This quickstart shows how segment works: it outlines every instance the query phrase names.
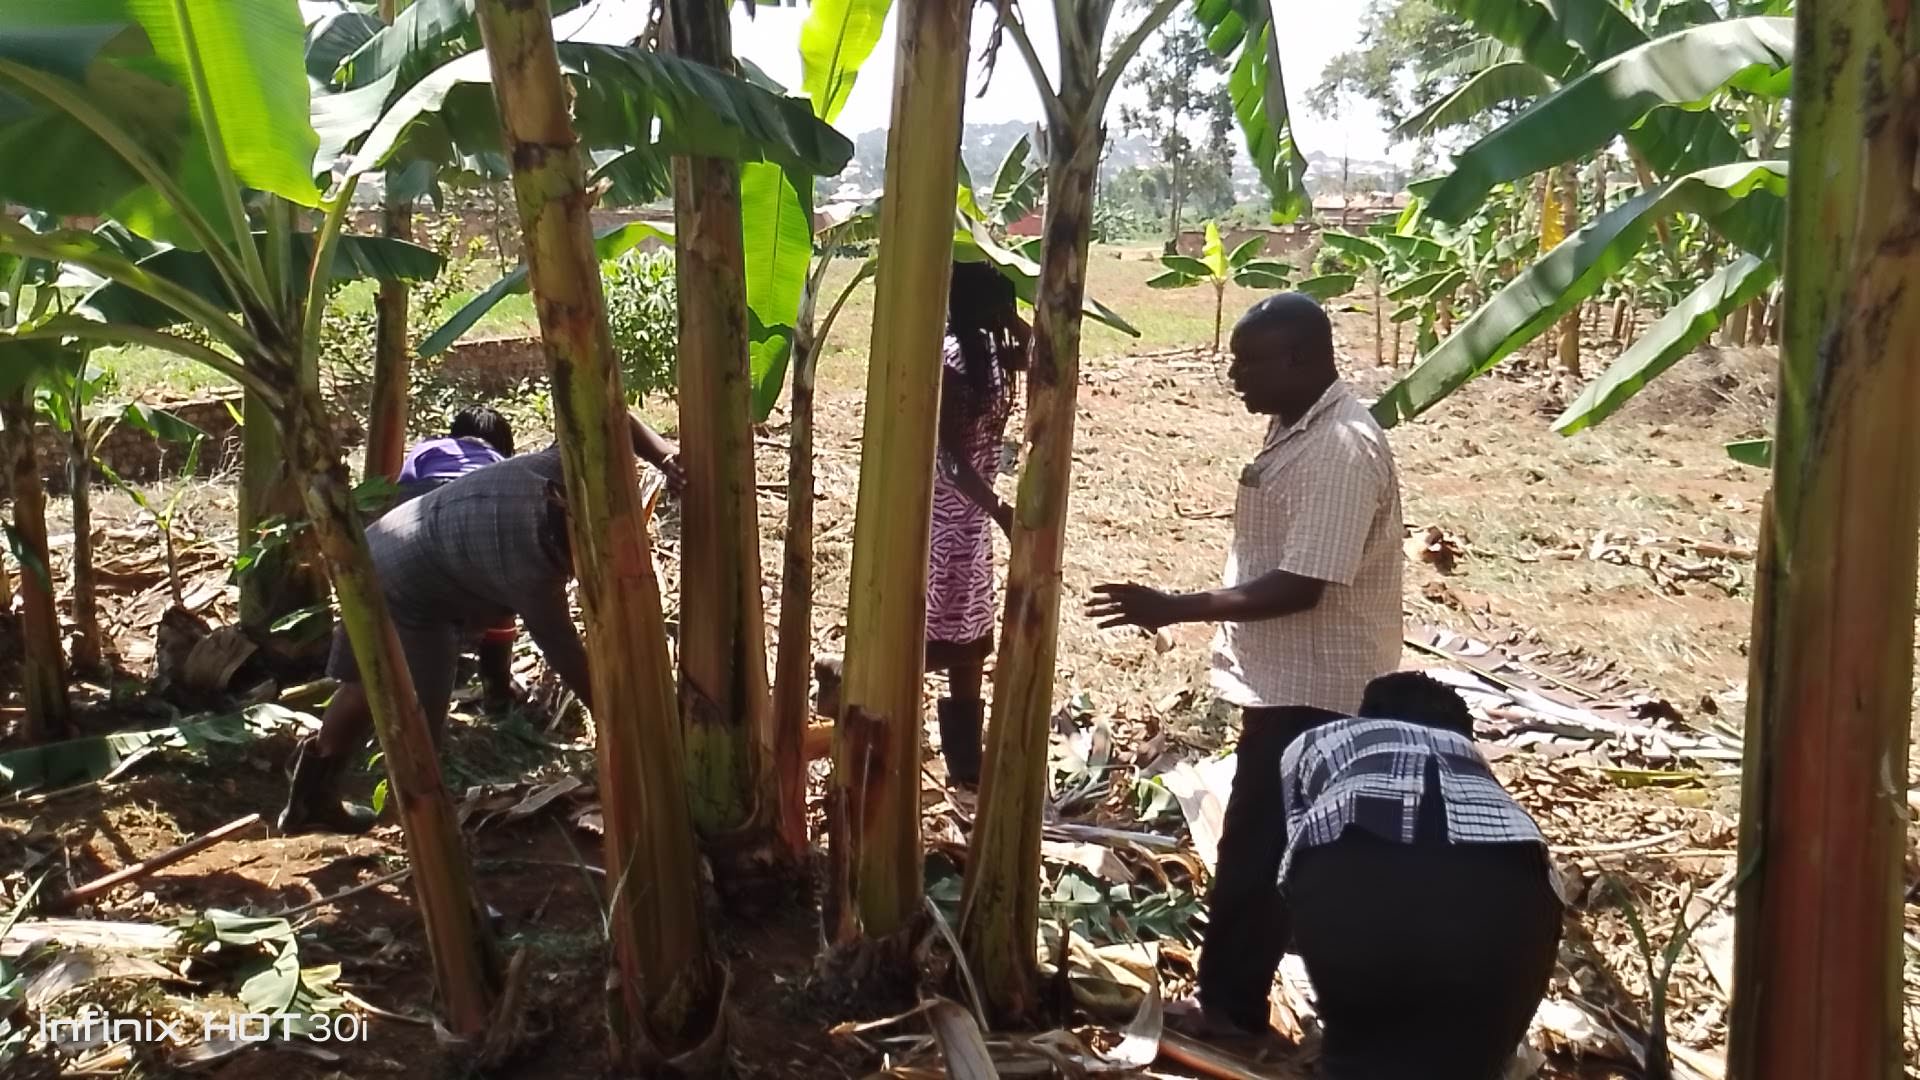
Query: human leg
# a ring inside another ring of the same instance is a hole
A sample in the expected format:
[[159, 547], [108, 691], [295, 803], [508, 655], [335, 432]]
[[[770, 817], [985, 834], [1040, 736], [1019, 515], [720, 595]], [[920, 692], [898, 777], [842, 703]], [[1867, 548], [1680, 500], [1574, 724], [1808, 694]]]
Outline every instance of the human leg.
[[374, 822], [374, 814], [366, 808], [342, 803], [337, 796], [338, 781], [352, 754], [364, 745], [373, 725], [371, 710], [343, 627], [336, 627], [326, 673], [340, 684], [322, 715], [320, 732], [299, 742], [288, 798], [275, 823], [281, 832], [326, 831], [354, 834], [366, 832]]
[[928, 672], [945, 672], [948, 684], [948, 695], [935, 703], [941, 734], [941, 749], [949, 780], [956, 785], [971, 788], [978, 785], [981, 761], [981, 736], [985, 712], [982, 690], [985, 658], [992, 650], [991, 632], [967, 641], [929, 639], [925, 646], [925, 667]]
[[[374, 727], [371, 706], [343, 626], [336, 629], [327, 672], [341, 684], [322, 716], [321, 732], [299, 744], [289, 798], [279, 817], [279, 828], [286, 832], [315, 830], [354, 833], [365, 832], [375, 821], [371, 809], [340, 802], [336, 791], [341, 774], [367, 741]], [[417, 696], [437, 746], [440, 739], [451, 696], [457, 645], [453, 626], [395, 626]]]
[[1337, 842], [1299, 853], [1287, 884], [1299, 949], [1308, 969], [1325, 1031], [1320, 1072], [1331, 1080], [1497, 1080], [1524, 1033], [1550, 978], [1558, 941], [1560, 905], [1550, 892], [1539, 850], [1522, 845], [1398, 844], [1352, 829]]
[[1291, 934], [1287, 908], [1275, 884], [1287, 841], [1279, 772], [1280, 755], [1303, 729], [1334, 714], [1302, 707], [1246, 710], [1233, 785], [1224, 814], [1213, 883], [1207, 903], [1208, 921], [1199, 960], [1199, 999], [1210, 1021], [1224, 1021], [1246, 1031], [1257, 1032], [1268, 1029], [1268, 993]]

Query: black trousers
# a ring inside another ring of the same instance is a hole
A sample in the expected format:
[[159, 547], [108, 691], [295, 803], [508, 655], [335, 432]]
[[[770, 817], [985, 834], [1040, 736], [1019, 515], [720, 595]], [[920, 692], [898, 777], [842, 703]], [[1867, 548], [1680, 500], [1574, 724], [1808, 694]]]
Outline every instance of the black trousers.
[[1314, 987], [1324, 1031], [1320, 1075], [1328, 1080], [1498, 1080], [1530, 1023], [1552, 975], [1561, 928], [1562, 906], [1550, 888], [1543, 850], [1532, 844], [1449, 844], [1443, 823], [1431, 830], [1424, 814], [1419, 838], [1413, 845], [1391, 842], [1352, 827], [1337, 842], [1298, 853], [1287, 884], [1297, 945]]
[[1300, 732], [1340, 714], [1305, 706], [1245, 709], [1233, 785], [1225, 811], [1199, 964], [1198, 995], [1206, 1010], [1250, 1031], [1264, 1031], [1269, 1023], [1268, 995], [1291, 934], [1291, 920], [1276, 883], [1288, 839], [1280, 782], [1280, 758]]

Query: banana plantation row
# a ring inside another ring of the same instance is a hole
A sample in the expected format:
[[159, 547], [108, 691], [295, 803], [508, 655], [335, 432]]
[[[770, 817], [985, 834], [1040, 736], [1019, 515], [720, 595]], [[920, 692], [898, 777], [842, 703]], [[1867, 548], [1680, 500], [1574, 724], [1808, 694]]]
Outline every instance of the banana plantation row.
[[[27, 736], [59, 738], [67, 701], [32, 432], [39, 402], [86, 458], [88, 351], [107, 344], [160, 348], [203, 365], [244, 389], [241, 536], [293, 519], [308, 525], [248, 575], [241, 616], [258, 628], [333, 597], [355, 658], [405, 837], [447, 1029], [468, 1040], [485, 1034], [506, 987], [418, 697], [374, 573], [357, 495], [322, 390], [317, 333], [333, 286], [360, 277], [380, 282], [366, 477], [397, 475], [408, 424], [408, 284], [435, 276], [442, 259], [409, 239], [411, 207], [444, 182], [510, 175], [526, 261], [421, 346], [441, 350], [506, 294], [531, 290], [545, 352], [597, 730], [613, 961], [610, 1026], [616, 1063], [646, 1069], [709, 1043], [724, 987], [698, 907], [702, 841], [728, 875], [804, 875], [813, 526], [812, 391], [823, 340], [855, 283], [876, 289], [840, 718], [834, 737], [825, 925], [835, 946], [872, 949], [904, 932], [922, 912], [919, 768], [926, 568], [939, 398], [944, 295], [954, 259], [992, 266], [1034, 310], [1025, 429], [979, 818], [972, 834], [959, 938], [984, 997], [1003, 1019], [1034, 1013], [1037, 871], [1083, 318], [1127, 326], [1084, 291], [1103, 118], [1132, 58], [1168, 18], [1193, 18], [1230, 67], [1234, 112], [1279, 222], [1307, 206], [1281, 78], [1275, 7], [1264, 0], [1158, 0], [1142, 15], [1114, 21], [1114, 0], [1061, 0], [1052, 78], [1014, 6], [999, 5], [990, 57], [1017, 56], [1044, 107], [1044, 167], [1029, 168], [1024, 142], [983, 199], [957, 164], [974, 7], [966, 0], [913, 0], [900, 6], [885, 200], [815, 232], [813, 182], [843, 169], [853, 147], [832, 127], [879, 36], [890, 0], [821, 0], [799, 37], [803, 85], [782, 89], [733, 57], [728, 4], [430, 0], [345, 8], [309, 24], [284, 0], [0, 0], [0, 198], [24, 211], [0, 218], [0, 386], [27, 638]], [[1421, 125], [1478, 123], [1483, 131], [1397, 220], [1364, 235], [1327, 231], [1312, 275], [1211, 240], [1201, 259], [1169, 258], [1159, 285], [1238, 282], [1343, 296], [1416, 331], [1420, 361], [1373, 406], [1384, 426], [1411, 419], [1556, 326], [1576, 338], [1584, 305], [1623, 296], [1660, 314], [1555, 424], [1565, 434], [1597, 423], [1730, 318], [1777, 306], [1785, 332], [1778, 482], [1756, 636], [1747, 843], [1799, 821], [1844, 820], [1863, 861], [1898, 860], [1900, 832], [1858, 789], [1818, 771], [1826, 731], [1902, 762], [1912, 619], [1896, 598], [1913, 593], [1914, 492], [1834, 513], [1850, 456], [1912, 468], [1915, 436], [1871, 405], [1911, 399], [1911, 364], [1871, 365], [1872, 352], [1911, 355], [1913, 256], [1877, 246], [1913, 221], [1911, 124], [1874, 125], [1868, 111], [1915, 108], [1889, 81], [1912, 57], [1876, 4], [1827, 12], [1768, 3], [1644, 24], [1609, 1], [1439, 0], [1481, 35], [1451, 74], [1464, 80]], [[1741, 880], [1744, 1075], [1823, 1074], [1806, 1055], [1821, 1037], [1870, 1043], [1890, 948], [1878, 881], [1853, 908], [1814, 887], [1823, 874], [1794, 848]], [[678, 312], [677, 394], [687, 502], [677, 667], [667, 643], [621, 374], [606, 319], [599, 264], [665, 230], [634, 224], [594, 235], [589, 210], [672, 196]], [[768, 676], [752, 431], [790, 384], [792, 426], [778, 649]], [[1841, 161], [1839, 182], [1790, 192], [1780, 146], [1805, 161]], [[344, 231], [359, 183], [380, 177], [381, 236]], [[1873, 583], [1842, 567], [1837, 543], [1867, 535], [1888, 546]], [[1859, 272], [1819, 280], [1781, 257], [1787, 238]], [[1809, 92], [1792, 58], [1850, 35], [1826, 78]], [[835, 254], [879, 242], [838, 296], [821, 295]], [[86, 581], [76, 581], [81, 669], [100, 662]], [[1885, 654], [1836, 674], [1820, 668], [1867, 629]], [[1004, 224], [1044, 201], [1043, 242], [1013, 246]], [[1813, 1007], [1776, 989], [1810, 966], [1829, 982]], [[1635, 193], [1616, 199], [1608, 156], [1633, 164]], [[1600, 177], [1584, 210], [1574, 176], [1582, 160]], [[1787, 1015], [1816, 1009], [1818, 1035]]]

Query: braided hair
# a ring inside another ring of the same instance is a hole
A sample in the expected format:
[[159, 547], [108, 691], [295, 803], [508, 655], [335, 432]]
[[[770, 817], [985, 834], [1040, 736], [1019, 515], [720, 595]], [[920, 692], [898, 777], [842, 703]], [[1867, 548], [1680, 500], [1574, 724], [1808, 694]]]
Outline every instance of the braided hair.
[[[967, 389], [971, 391], [970, 413], [982, 414], [1010, 399], [1016, 374], [1025, 368], [1030, 329], [1019, 316], [1017, 299], [1012, 282], [990, 263], [954, 261], [949, 289], [947, 332], [959, 345]], [[1001, 401], [993, 401], [995, 387], [994, 368], [997, 364], [1005, 376], [1000, 388]]]

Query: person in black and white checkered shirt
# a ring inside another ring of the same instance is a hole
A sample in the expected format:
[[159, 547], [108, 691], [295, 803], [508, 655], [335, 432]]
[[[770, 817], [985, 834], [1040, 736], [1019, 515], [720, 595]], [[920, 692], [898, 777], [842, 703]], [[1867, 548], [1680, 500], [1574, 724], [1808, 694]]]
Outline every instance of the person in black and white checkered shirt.
[[1306, 964], [1325, 1029], [1321, 1074], [1329, 1080], [1497, 1080], [1545, 993], [1556, 960], [1562, 914], [1544, 838], [1534, 821], [1503, 788], [1473, 744], [1471, 715], [1457, 693], [1424, 674], [1402, 671], [1369, 682], [1358, 718], [1331, 720], [1306, 730], [1282, 755], [1280, 780], [1290, 837], [1279, 878], [1292, 912], [1293, 945]]

